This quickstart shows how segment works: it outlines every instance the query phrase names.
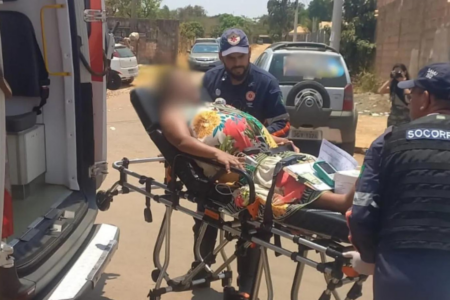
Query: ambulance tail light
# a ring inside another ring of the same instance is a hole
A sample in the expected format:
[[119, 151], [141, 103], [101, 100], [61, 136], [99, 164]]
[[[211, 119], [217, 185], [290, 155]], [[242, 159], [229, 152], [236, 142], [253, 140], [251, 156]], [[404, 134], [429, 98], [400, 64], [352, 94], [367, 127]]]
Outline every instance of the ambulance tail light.
[[348, 84], [344, 89], [343, 109], [343, 111], [352, 111], [354, 107], [353, 88], [352, 84]]

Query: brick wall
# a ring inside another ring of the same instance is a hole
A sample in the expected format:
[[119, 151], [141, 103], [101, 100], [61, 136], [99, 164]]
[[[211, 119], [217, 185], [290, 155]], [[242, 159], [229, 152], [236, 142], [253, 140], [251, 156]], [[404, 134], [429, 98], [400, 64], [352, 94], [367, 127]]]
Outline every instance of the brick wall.
[[[139, 64], [172, 64], [176, 62], [178, 52], [179, 36], [179, 20], [155, 20], [139, 19], [137, 23], [138, 32], [140, 37], [136, 51]], [[120, 23], [115, 35], [117, 36], [128, 37], [131, 32], [130, 27], [130, 19], [126, 18], [108, 17], [107, 21], [109, 28], [113, 28], [117, 21]]]
[[409, 69], [412, 76], [416, 76], [419, 69], [429, 63], [434, 62], [450, 61], [450, 0], [378, 0], [378, 7], [379, 13], [377, 25], [377, 42], [376, 71], [379, 78], [387, 79], [394, 63], [404, 63]]

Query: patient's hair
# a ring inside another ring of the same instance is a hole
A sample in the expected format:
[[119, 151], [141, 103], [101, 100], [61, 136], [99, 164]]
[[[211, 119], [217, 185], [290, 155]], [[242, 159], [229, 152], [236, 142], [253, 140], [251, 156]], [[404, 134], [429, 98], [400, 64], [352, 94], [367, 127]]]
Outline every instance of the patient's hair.
[[173, 86], [175, 82], [174, 78], [175, 74], [178, 70], [176, 68], [170, 67], [166, 69], [160, 74], [156, 88], [157, 97], [161, 101], [164, 99], [170, 98], [172, 96], [173, 90]]
[[160, 76], [156, 89], [157, 95], [159, 102], [160, 107], [173, 101], [185, 101], [187, 102], [192, 101], [196, 101], [198, 96], [197, 94], [198, 90], [192, 81], [192, 79], [188, 71], [178, 68], [170, 67], [164, 71]]

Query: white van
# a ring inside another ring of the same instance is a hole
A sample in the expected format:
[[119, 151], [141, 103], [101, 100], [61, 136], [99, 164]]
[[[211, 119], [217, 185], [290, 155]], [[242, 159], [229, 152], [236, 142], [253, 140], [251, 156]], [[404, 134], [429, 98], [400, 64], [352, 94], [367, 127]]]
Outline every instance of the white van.
[[95, 224], [97, 209], [95, 198], [96, 190], [104, 179], [106, 171], [106, 69], [112, 56], [114, 41], [112, 34], [107, 34], [104, 0], [5, 0], [0, 2], [0, 128], [0, 234], [0, 300], [49, 300], [80, 299], [89, 291], [93, 289], [118, 246], [119, 228], [106, 224]]

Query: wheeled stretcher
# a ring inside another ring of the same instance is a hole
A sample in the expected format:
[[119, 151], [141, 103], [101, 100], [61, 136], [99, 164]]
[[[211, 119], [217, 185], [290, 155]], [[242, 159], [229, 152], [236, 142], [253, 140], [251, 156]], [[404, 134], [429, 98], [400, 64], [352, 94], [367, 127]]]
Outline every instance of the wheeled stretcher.
[[[113, 168], [119, 171], [121, 178], [108, 190], [97, 193], [97, 203], [100, 210], [107, 210], [114, 196], [136, 192], [145, 196], [144, 218], [146, 222], [153, 222], [151, 206], [152, 200], [166, 206], [165, 214], [155, 246], [153, 257], [155, 268], [151, 275], [156, 285], [149, 293], [150, 300], [159, 300], [164, 294], [190, 290], [197, 287], [208, 286], [211, 282], [220, 280], [224, 289], [224, 300], [233, 300], [232, 275], [230, 264], [250, 247], [258, 247], [260, 257], [250, 299], [256, 300], [264, 272], [268, 293], [268, 300], [274, 299], [267, 249], [274, 251], [277, 256], [282, 255], [289, 257], [297, 265], [291, 289], [291, 300], [299, 300], [299, 290], [305, 265], [307, 265], [324, 274], [326, 288], [318, 300], [341, 299], [335, 290], [345, 285], [351, 284], [345, 300], [358, 299], [362, 294], [362, 285], [367, 277], [358, 274], [351, 269], [349, 259], [343, 257], [343, 253], [352, 249], [348, 239], [348, 230], [344, 216], [339, 213], [314, 209], [301, 209], [290, 215], [281, 222], [273, 218], [271, 202], [274, 187], [270, 190], [266, 206], [262, 208], [258, 218], [254, 218], [247, 209], [230, 212], [229, 208], [233, 196], [220, 193], [215, 186], [215, 180], [206, 178], [196, 162], [200, 161], [224, 169], [221, 165], [214, 161], [183, 154], [167, 141], [158, 126], [158, 118], [157, 99], [149, 89], [136, 89], [131, 92], [131, 101], [146, 131], [161, 152], [163, 157], [130, 160], [126, 158], [113, 164]], [[195, 244], [195, 261], [187, 274], [173, 279], [167, 274], [170, 258], [171, 218], [174, 210], [187, 214], [200, 221], [201, 225]], [[137, 173], [131, 170], [132, 164], [153, 163], [164, 163], [170, 167], [170, 182], [160, 183], [152, 178]], [[219, 242], [215, 250], [202, 257], [200, 246], [208, 226], [216, 227], [220, 232]], [[249, 186], [251, 203], [256, 200], [255, 186], [251, 177], [246, 172], [232, 168], [232, 172], [238, 173]], [[197, 212], [184, 207], [181, 202], [182, 199], [205, 206], [205, 212]], [[298, 251], [294, 252], [281, 247], [281, 238], [297, 245]], [[224, 250], [225, 246], [236, 240], [236, 250], [229, 258]], [[309, 250], [320, 253], [320, 263], [306, 257]], [[209, 266], [220, 253], [224, 263], [215, 269]], [[277, 166], [273, 176], [278, 174], [282, 167], [292, 162], [283, 159]], [[140, 186], [134, 185], [128, 181], [129, 176], [138, 179]], [[159, 258], [164, 245], [165, 257], [163, 261]], [[165, 191], [158, 194], [154, 193], [156, 189]], [[200, 279], [198, 274], [204, 274]], [[166, 287], [162, 287], [165, 280]], [[271, 242], [273, 236], [275, 241]]]

